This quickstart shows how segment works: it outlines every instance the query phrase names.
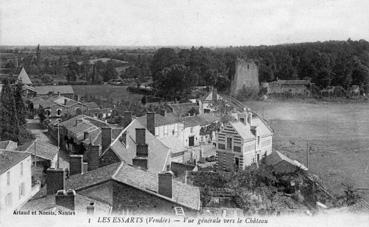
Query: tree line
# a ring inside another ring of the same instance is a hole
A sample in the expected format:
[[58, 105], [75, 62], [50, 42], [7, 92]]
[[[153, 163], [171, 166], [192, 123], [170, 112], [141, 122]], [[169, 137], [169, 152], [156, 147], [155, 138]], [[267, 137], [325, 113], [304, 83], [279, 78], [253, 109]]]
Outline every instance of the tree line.
[[268, 82], [280, 79], [288, 80], [303, 79], [309, 79], [317, 86], [322, 89], [331, 86], [341, 86], [346, 89], [352, 85], [358, 85], [369, 93], [369, 43], [364, 40], [354, 41], [350, 40], [344, 41], [333, 41], [266, 46], [231, 47], [210, 49], [202, 47], [198, 48], [184, 49], [162, 48], [156, 51], [153, 57], [150, 67], [156, 90], [158, 95], [174, 99], [187, 96], [191, 86], [213, 86], [222, 91], [227, 91], [235, 72], [235, 60], [239, 57], [241, 58], [252, 59], [257, 63], [259, 70], [259, 82]]

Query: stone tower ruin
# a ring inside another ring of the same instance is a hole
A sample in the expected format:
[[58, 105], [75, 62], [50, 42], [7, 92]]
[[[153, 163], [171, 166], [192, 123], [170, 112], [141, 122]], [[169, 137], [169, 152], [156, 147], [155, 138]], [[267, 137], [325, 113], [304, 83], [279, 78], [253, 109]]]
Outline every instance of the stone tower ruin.
[[254, 61], [237, 58], [235, 64], [235, 74], [231, 80], [231, 85], [230, 94], [233, 96], [237, 96], [242, 89], [244, 88], [251, 93], [255, 92], [256, 93], [260, 92], [259, 91], [259, 82], [258, 67]]

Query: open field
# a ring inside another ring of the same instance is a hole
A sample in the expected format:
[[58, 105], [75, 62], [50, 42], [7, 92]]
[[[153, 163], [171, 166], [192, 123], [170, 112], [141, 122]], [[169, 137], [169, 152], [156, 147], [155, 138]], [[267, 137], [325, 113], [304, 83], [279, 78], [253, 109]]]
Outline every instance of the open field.
[[130, 93], [131, 92], [127, 91], [127, 86], [123, 86], [103, 85], [72, 85], [72, 86], [76, 95], [85, 95], [98, 96], [111, 100], [116, 101], [120, 100], [119, 101], [123, 99], [127, 101], [133, 101], [131, 102], [141, 101], [142, 95]]
[[311, 103], [280, 101], [271, 101], [263, 102], [254, 101], [250, 102], [245, 102], [249, 107], [267, 119], [276, 133], [273, 139], [274, 149], [281, 151], [290, 157], [299, 160], [306, 165], [306, 152], [308, 145], [311, 146], [310, 159], [309, 166], [311, 171], [319, 175], [331, 190], [335, 193], [342, 193], [343, 185], [341, 183], [352, 184], [357, 188], [367, 188], [368, 190], [362, 190], [363, 195], [368, 201], [369, 199], [369, 103], [329, 103], [319, 102], [315, 104]]

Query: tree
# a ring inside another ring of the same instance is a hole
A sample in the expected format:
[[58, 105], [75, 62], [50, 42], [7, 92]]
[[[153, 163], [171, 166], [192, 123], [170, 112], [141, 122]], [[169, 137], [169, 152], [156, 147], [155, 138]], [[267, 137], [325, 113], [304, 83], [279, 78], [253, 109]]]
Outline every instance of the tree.
[[16, 104], [14, 96], [14, 93], [8, 81], [6, 80], [2, 83], [4, 84], [1, 92], [0, 103], [0, 136], [1, 140], [9, 140], [18, 141], [19, 127], [19, 123], [18, 116], [16, 108]]
[[175, 64], [179, 64], [180, 62], [180, 60], [174, 50], [170, 48], [160, 48], [154, 55], [150, 67], [151, 71], [154, 81], [157, 79], [157, 76], [164, 68], [169, 67]]
[[157, 74], [155, 82], [154, 80], [154, 85], [157, 90], [159, 95], [171, 99], [181, 99], [187, 97], [189, 94], [191, 86], [193, 86], [195, 81], [193, 73], [192, 75], [187, 67], [183, 65], [178, 65], [176, 64], [165, 68]]
[[14, 99], [15, 97], [16, 112], [18, 121], [20, 126], [24, 126], [26, 123], [26, 109], [22, 95], [22, 89], [23, 85], [21, 83], [17, 83], [15, 88]]

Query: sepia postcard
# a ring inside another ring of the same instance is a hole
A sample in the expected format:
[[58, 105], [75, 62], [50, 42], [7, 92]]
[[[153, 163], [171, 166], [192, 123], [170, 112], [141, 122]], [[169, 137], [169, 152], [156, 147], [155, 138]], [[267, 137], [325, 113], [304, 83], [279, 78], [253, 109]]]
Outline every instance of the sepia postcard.
[[364, 0], [61, 0], [2, 0], [0, 6], [0, 226], [201, 226], [369, 226], [369, 2]]

